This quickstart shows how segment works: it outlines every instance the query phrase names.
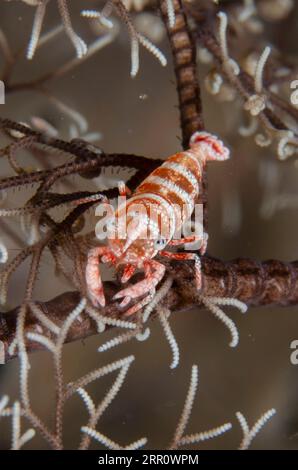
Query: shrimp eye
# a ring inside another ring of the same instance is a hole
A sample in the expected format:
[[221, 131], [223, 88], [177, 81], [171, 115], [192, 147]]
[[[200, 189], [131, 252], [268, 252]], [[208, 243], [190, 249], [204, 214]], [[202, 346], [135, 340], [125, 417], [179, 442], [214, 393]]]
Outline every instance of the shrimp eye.
[[154, 248], [157, 250], [161, 250], [165, 247], [167, 243], [166, 239], [158, 239], [156, 240], [155, 240], [154, 244]]

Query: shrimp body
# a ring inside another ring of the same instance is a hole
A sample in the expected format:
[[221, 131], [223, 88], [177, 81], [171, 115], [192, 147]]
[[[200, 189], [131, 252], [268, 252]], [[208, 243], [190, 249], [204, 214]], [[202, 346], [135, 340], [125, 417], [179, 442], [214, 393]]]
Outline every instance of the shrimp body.
[[[95, 248], [89, 251], [86, 272], [86, 279], [89, 296], [95, 306], [105, 306], [105, 301], [99, 269], [99, 260], [113, 264], [117, 268], [125, 266], [121, 281], [126, 283], [138, 268], [144, 270], [145, 279], [118, 292], [113, 298], [118, 299], [123, 299], [120, 305], [125, 308], [133, 298], [145, 297], [140, 301], [132, 306], [125, 314], [133, 314], [151, 300], [154, 294], [156, 286], [162, 278], [165, 272], [165, 266], [154, 259], [157, 254], [169, 258], [184, 260], [190, 259], [195, 262], [196, 282], [197, 288], [201, 289], [201, 267], [199, 255], [195, 253], [176, 253], [163, 250], [167, 246], [175, 246], [196, 241], [196, 236], [174, 240], [173, 236], [190, 218], [199, 195], [200, 187], [204, 166], [208, 160], [226, 160], [229, 156], [229, 151], [218, 138], [206, 132], [197, 132], [191, 137], [189, 150], [177, 153], [170, 157], [159, 167], [152, 172], [137, 188], [132, 196], [117, 209], [112, 227], [108, 233], [108, 246]], [[120, 194], [126, 194], [124, 184], [120, 189]], [[206, 250], [206, 243], [202, 244], [201, 254]]]

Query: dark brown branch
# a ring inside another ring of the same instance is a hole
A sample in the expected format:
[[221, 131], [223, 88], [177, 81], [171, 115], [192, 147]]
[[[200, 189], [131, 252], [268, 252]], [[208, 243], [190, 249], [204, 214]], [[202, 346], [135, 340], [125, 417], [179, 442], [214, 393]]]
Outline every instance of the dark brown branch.
[[[180, 120], [180, 124], [182, 135], [182, 145], [185, 150], [189, 148], [189, 142], [193, 132], [204, 130], [204, 123], [201, 96], [201, 92], [198, 79], [196, 59], [196, 44], [187, 22], [187, 18], [184, 10], [182, 0], [173, 0], [175, 15], [175, 25], [171, 28], [168, 21], [166, 1], [160, 0], [160, 7], [163, 20], [166, 27], [171, 48], [176, 80], [176, 84], [179, 104]], [[203, 205], [204, 225], [204, 229], [207, 233], [208, 223], [207, 192], [208, 188], [207, 175], [206, 169], [203, 171], [203, 178], [202, 189], [199, 202]]]
[[[88, 162], [90, 162], [90, 171], [102, 166], [119, 166], [137, 169], [141, 168], [151, 170], [163, 162], [160, 160], [129, 154], [106, 154], [99, 148], [86, 142], [81, 139], [75, 139], [68, 141], [49, 137], [42, 133], [34, 130], [26, 126], [9, 119], [0, 118], [0, 129], [17, 131], [27, 136], [34, 136], [36, 143], [44, 145], [50, 150], [56, 149], [76, 157], [76, 163], [84, 164], [81, 171], [82, 176], [88, 173]], [[89, 177], [95, 177], [94, 173], [90, 173]], [[44, 172], [36, 172], [41, 175], [41, 179]], [[73, 165], [75, 162], [71, 162], [67, 165]], [[36, 176], [37, 180], [40, 176]], [[77, 171], [80, 171], [79, 166]], [[30, 174], [35, 176], [35, 173]], [[24, 175], [19, 175], [20, 178]]]
[[[298, 304], [298, 261], [287, 263], [275, 260], [260, 262], [248, 259], [237, 259], [230, 262], [226, 262], [205, 256], [202, 260], [203, 274], [203, 290], [201, 294], [208, 296], [223, 297], [234, 297], [251, 306], [260, 306], [269, 305], [288, 306]], [[181, 312], [197, 306], [201, 306], [199, 294], [196, 290], [192, 263], [167, 263], [168, 271], [174, 278], [174, 283], [162, 303], [173, 312]], [[80, 300], [80, 294], [74, 291], [65, 293], [47, 302], [39, 303], [40, 307], [50, 320], [60, 326]], [[15, 336], [16, 321], [18, 312], [18, 308], [9, 312], [0, 314], [0, 341], [4, 343], [5, 357], [6, 362], [13, 359], [16, 355], [9, 356], [8, 348]], [[85, 314], [82, 321], [76, 321], [71, 328], [67, 340], [69, 342], [84, 338], [97, 333], [96, 323]], [[123, 318], [121, 313], [115, 304], [110, 304], [99, 312], [102, 314], [114, 318]], [[35, 330], [39, 322], [32, 314], [28, 314], [25, 329], [26, 333]], [[116, 283], [105, 282], [105, 290], [107, 298], [111, 298], [120, 286]], [[27, 351], [34, 351], [42, 349], [42, 345], [28, 340]], [[53, 336], [48, 330], [43, 334], [54, 340]]]
[[187, 19], [183, 7], [181, 0], [173, 0], [176, 21], [174, 27], [170, 27], [168, 22], [166, 1], [161, 0], [160, 4], [163, 21], [166, 26], [169, 40], [172, 52], [177, 85], [177, 90], [179, 102], [180, 122], [182, 133], [182, 144], [184, 149], [188, 148], [191, 135], [195, 132], [204, 129], [201, 99], [196, 67], [196, 46], [187, 23]]

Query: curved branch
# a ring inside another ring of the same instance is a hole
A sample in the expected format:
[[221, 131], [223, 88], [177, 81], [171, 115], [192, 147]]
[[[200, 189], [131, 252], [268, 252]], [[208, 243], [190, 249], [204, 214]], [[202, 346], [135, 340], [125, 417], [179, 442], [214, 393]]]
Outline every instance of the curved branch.
[[[205, 256], [202, 260], [203, 276], [203, 289], [201, 294], [212, 297], [234, 297], [251, 306], [260, 306], [269, 305], [288, 306], [298, 304], [298, 261], [287, 263], [275, 260], [260, 262], [248, 259], [238, 259], [228, 262]], [[201, 307], [200, 297], [195, 287], [193, 267], [191, 263], [182, 263], [174, 262], [166, 264], [168, 271], [174, 278], [173, 286], [162, 301], [162, 305], [176, 313], [188, 310], [194, 307]], [[47, 302], [40, 302], [39, 305], [45, 315], [57, 325], [61, 325], [78, 303], [80, 298], [79, 292], [74, 291], [64, 293]], [[16, 353], [9, 354], [8, 349], [15, 337], [16, 323], [19, 307], [7, 313], [0, 313], [0, 341], [3, 345], [5, 362], [16, 357]], [[67, 342], [71, 342], [97, 333], [97, 325], [89, 316], [85, 315], [80, 321], [75, 321], [68, 334]], [[100, 314], [114, 318], [121, 318], [122, 314], [115, 304], [108, 304], [105, 308], [100, 310]], [[33, 315], [28, 313], [25, 326], [25, 333], [35, 331], [39, 322]], [[111, 299], [119, 287], [118, 283], [106, 282], [104, 287], [107, 298]], [[28, 340], [27, 350], [32, 352], [44, 348], [40, 344]], [[53, 334], [48, 330], [42, 333], [50, 339], [54, 339]]]

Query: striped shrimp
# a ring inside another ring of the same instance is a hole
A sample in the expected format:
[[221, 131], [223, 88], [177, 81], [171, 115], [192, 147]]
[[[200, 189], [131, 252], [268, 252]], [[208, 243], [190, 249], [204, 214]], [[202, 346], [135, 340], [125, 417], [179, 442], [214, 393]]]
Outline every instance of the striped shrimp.
[[[105, 299], [99, 266], [99, 262], [112, 264], [116, 269], [123, 268], [121, 282], [126, 283], [133, 275], [137, 269], [144, 272], [144, 279], [119, 291], [112, 299], [121, 299], [119, 307], [126, 308], [134, 299], [139, 300], [124, 313], [128, 315], [133, 314], [150, 302], [154, 295], [156, 287], [165, 274], [165, 266], [160, 262], [154, 259], [157, 254], [164, 257], [179, 260], [193, 260], [195, 267], [195, 280], [197, 289], [201, 290], [201, 268], [200, 257], [197, 253], [189, 252], [178, 253], [165, 250], [166, 247], [181, 245], [198, 241], [198, 235], [173, 240], [174, 235], [190, 218], [199, 194], [199, 187], [202, 180], [203, 169], [207, 161], [214, 160], [222, 161], [229, 158], [229, 151], [217, 137], [205, 132], [196, 132], [191, 138], [188, 150], [177, 153], [166, 160], [161, 166], [156, 169], [140, 184], [132, 195], [123, 182], [119, 186], [120, 196], [132, 196], [119, 205], [107, 231], [108, 245], [92, 248], [88, 254], [86, 273], [86, 281], [89, 297], [95, 307], [105, 306]], [[202, 237], [200, 255], [204, 254], [206, 247], [206, 238]]]

